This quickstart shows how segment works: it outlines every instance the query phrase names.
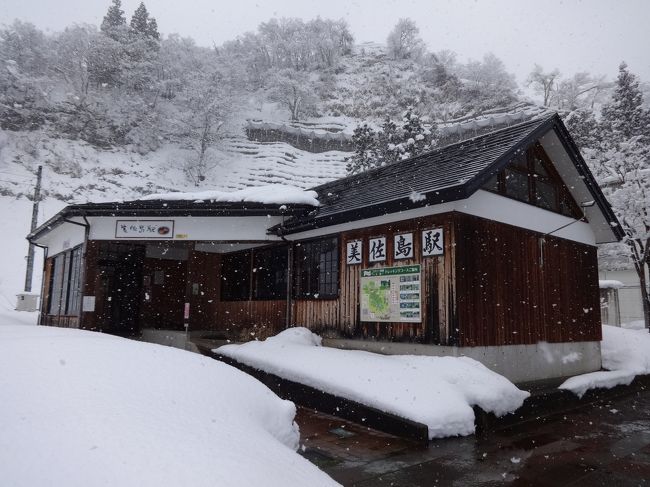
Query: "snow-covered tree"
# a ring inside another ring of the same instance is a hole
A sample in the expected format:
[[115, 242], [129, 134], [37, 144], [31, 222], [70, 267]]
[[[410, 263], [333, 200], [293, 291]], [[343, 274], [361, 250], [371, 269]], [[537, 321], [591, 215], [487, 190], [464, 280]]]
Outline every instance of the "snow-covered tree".
[[427, 152], [435, 146], [435, 140], [432, 128], [427, 128], [422, 122], [420, 117], [410, 106], [403, 114], [399, 126], [389, 118], [385, 119], [380, 130], [376, 132], [366, 124], [357, 127], [353, 135], [354, 155], [348, 158], [347, 170], [349, 174], [355, 174], [376, 167], [397, 162]]
[[391, 58], [396, 60], [407, 59], [419, 59], [423, 54], [425, 50], [425, 46], [419, 34], [419, 29], [413, 20], [406, 18], [401, 18], [387, 37], [387, 41], [388, 54]]
[[316, 81], [310, 79], [309, 75], [299, 71], [288, 69], [276, 70], [270, 74], [268, 82], [269, 88], [268, 96], [270, 101], [276, 102], [289, 110], [292, 121], [297, 121], [304, 115], [314, 115], [317, 113], [316, 108]]
[[152, 39], [159, 40], [160, 36], [155, 18], [151, 17], [143, 1], [140, 4], [134, 12], [130, 22], [130, 26], [133, 33], [141, 37], [147, 37]]
[[527, 86], [532, 86], [536, 93], [542, 95], [544, 106], [549, 106], [551, 101], [551, 97], [556, 85], [560, 72], [556, 69], [545, 73], [541, 65], [535, 64], [533, 71], [529, 75], [526, 82]]
[[506, 71], [504, 63], [492, 53], [485, 54], [482, 61], [472, 60], [463, 65], [459, 65], [457, 74], [463, 81], [463, 95], [467, 102], [471, 104], [474, 110], [479, 112], [488, 109], [507, 106], [517, 99], [517, 85], [513, 75]]
[[627, 70], [627, 64], [623, 62], [619, 67], [619, 73], [615, 90], [612, 97], [612, 102], [604, 106], [602, 110], [603, 122], [608, 133], [614, 137], [614, 145], [618, 142], [638, 135], [646, 138], [650, 137], [650, 132], [648, 128], [650, 122], [648, 111], [644, 108], [643, 95], [639, 88], [639, 82], [636, 76]]
[[643, 98], [636, 76], [629, 71], [623, 62], [620, 67], [616, 86], [611, 102], [603, 107], [601, 128], [602, 137], [600, 144], [601, 154], [595, 158], [595, 172], [622, 225], [625, 235], [624, 242], [628, 247], [634, 267], [637, 273], [640, 283], [646, 327], [650, 328], [650, 297], [648, 293], [648, 279], [650, 275], [650, 114], [643, 106]]
[[116, 39], [126, 25], [126, 19], [124, 15], [124, 12], [121, 7], [121, 0], [112, 0], [112, 4], [108, 9], [107, 13], [104, 17], [101, 26], [101, 31], [105, 34]]
[[551, 95], [551, 105], [562, 110], [571, 110], [586, 109], [593, 110], [596, 104], [602, 101], [606, 92], [610, 88], [611, 84], [607, 82], [605, 76], [593, 76], [585, 72], [580, 72], [575, 74], [570, 78], [560, 80], [556, 83], [554, 91]]
[[377, 158], [376, 150], [377, 142], [377, 134], [366, 122], [354, 129], [352, 140], [355, 148], [354, 154], [346, 159], [347, 163], [346, 167], [348, 174], [357, 174], [368, 170], [375, 166]]

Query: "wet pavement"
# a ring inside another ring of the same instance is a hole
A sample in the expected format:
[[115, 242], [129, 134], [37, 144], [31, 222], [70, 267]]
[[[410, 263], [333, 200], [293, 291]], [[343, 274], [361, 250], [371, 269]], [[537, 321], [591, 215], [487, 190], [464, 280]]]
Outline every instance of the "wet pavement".
[[432, 441], [427, 449], [411, 442], [324, 414], [301, 408], [297, 418], [301, 431], [301, 453], [343, 485], [368, 486], [481, 486], [502, 485], [552, 487], [561, 486], [650, 486], [650, 389], [643, 389], [626, 396], [605, 400], [554, 416], [538, 419], [479, 437], [452, 438]]

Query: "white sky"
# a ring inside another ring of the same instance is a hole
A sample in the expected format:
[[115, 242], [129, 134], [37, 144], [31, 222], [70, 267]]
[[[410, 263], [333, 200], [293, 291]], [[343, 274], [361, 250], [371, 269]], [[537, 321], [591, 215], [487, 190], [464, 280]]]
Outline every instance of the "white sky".
[[[145, 0], [148, 10], [157, 20], [162, 34], [175, 33], [192, 37], [201, 45], [219, 44], [247, 31], [254, 30], [258, 24], [272, 17], [329, 18], [346, 20], [358, 42], [370, 41], [383, 42], [399, 17], [409, 17], [416, 21], [422, 36], [431, 51], [450, 49], [458, 53], [461, 60], [481, 58], [484, 53], [492, 51], [506, 63], [508, 69], [523, 81], [536, 62], [548, 70], [557, 67], [565, 76], [583, 70], [615, 78], [619, 62], [624, 59], [632, 71], [650, 82], [650, 0], [475, 0], [275, 0]], [[0, 24], [10, 23], [15, 18], [31, 22], [42, 28], [57, 31], [73, 23], [92, 23], [99, 26], [111, 0], [0, 0]], [[128, 19], [141, 0], [123, 0], [123, 7]]]

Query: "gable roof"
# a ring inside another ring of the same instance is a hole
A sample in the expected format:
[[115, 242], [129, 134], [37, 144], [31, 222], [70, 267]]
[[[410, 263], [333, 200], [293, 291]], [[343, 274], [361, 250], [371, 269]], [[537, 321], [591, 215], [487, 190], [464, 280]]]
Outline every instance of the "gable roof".
[[565, 126], [557, 113], [540, 118], [536, 118], [469, 139], [442, 147], [431, 152], [312, 188], [318, 193], [321, 206], [305, 215], [297, 215], [273, 229], [281, 234], [288, 234], [406, 210], [468, 198], [485, 184], [489, 178], [508, 164], [514, 156], [551, 130], [555, 130], [592, 197], [608, 222], [612, 222], [612, 231], [617, 239], [622, 238], [623, 232], [610, 206], [581, 156]]

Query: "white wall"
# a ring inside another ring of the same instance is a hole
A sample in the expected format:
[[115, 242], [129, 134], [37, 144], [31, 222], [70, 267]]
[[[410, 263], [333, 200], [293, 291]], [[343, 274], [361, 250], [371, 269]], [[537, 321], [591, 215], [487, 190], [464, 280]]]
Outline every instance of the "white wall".
[[388, 223], [431, 215], [455, 211], [508, 224], [541, 233], [548, 233], [570, 223], [576, 222], [552, 234], [559, 237], [590, 245], [595, 245], [596, 240], [592, 229], [588, 223], [577, 221], [571, 218], [524, 203], [483, 190], [479, 190], [469, 198], [463, 200], [394, 213], [338, 225], [288, 235], [287, 239], [296, 240]]
[[83, 243], [85, 236], [85, 228], [81, 226], [69, 223], [64, 223], [54, 228], [42, 238], [38, 240], [38, 243], [48, 247], [48, 257], [52, 256], [74, 247]]
[[273, 241], [281, 240], [277, 237], [266, 234], [268, 228], [281, 222], [283, 217], [279, 216], [248, 216], [244, 217], [154, 217], [148, 218], [112, 217], [90, 217], [91, 227], [89, 238], [93, 240], [121, 240], [125, 241], [136, 240], [127, 238], [116, 239], [116, 222], [125, 220], [142, 222], [151, 221], [174, 220], [174, 232], [173, 239], [154, 239], [158, 241], [172, 240], [189, 241]]

